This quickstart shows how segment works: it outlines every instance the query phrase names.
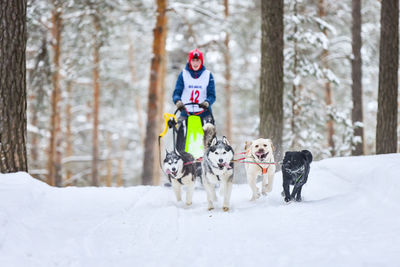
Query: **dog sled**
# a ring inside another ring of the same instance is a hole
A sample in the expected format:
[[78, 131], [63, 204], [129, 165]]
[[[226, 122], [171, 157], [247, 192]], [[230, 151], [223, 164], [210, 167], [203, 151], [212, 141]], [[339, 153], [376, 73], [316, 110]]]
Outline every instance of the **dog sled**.
[[[186, 125], [179, 126], [184, 128], [183, 138], [185, 139], [184, 146], [184, 151], [190, 153], [194, 158], [197, 162], [203, 155], [204, 151], [204, 146], [203, 141], [204, 133], [203, 129], [202, 122], [200, 115], [207, 110], [207, 108], [193, 114], [190, 113], [187, 107], [190, 106], [199, 105], [196, 103], [187, 103], [185, 105], [184, 112], [186, 112], [188, 116]], [[176, 115], [179, 110], [177, 108], [173, 114], [168, 113], [164, 113], [164, 123], [165, 125], [164, 130], [159, 136], [159, 144], [161, 138], [165, 136], [169, 128], [173, 130], [173, 147], [176, 152], [177, 149], [178, 127], [178, 121]]]

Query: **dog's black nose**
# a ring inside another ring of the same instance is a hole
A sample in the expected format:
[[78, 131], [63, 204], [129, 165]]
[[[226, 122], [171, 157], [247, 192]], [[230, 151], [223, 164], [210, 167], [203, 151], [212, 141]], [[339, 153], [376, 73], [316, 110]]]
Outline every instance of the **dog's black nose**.
[[223, 161], [223, 159], [219, 159], [219, 162], [222, 163]]
[[173, 169], [172, 167], [172, 171], [175, 172], [176, 170], [175, 166]]

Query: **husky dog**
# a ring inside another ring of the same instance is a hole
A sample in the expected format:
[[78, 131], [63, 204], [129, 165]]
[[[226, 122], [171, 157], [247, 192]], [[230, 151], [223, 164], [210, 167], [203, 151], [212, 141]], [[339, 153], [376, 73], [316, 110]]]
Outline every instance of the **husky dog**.
[[[245, 165], [247, 180], [252, 191], [252, 201], [260, 197], [260, 194], [257, 186], [256, 185], [258, 176], [262, 176], [262, 186], [261, 191], [263, 195], [266, 195], [267, 193], [272, 191], [274, 176], [276, 168], [275, 164], [266, 164], [270, 162], [274, 162], [274, 158], [273, 151], [274, 150], [272, 141], [269, 139], [264, 139], [260, 138], [252, 142], [246, 142], [245, 151], [246, 149], [246, 155], [245, 160], [248, 162]], [[268, 178], [268, 185], [266, 182]]]
[[195, 169], [193, 163], [194, 159], [192, 155], [188, 153], [183, 151], [179, 152], [174, 151], [170, 152], [166, 151], [166, 156], [163, 163], [163, 168], [164, 172], [168, 175], [168, 178], [171, 183], [175, 193], [177, 201], [181, 201], [181, 189], [182, 185], [187, 186], [186, 199], [186, 205], [191, 205], [195, 182]]
[[[234, 152], [225, 136], [219, 141], [215, 135], [209, 143], [206, 139], [204, 144], [209, 144], [205, 151], [205, 153], [202, 162], [202, 168], [203, 172], [202, 177], [203, 185], [207, 193], [208, 206], [208, 210], [214, 209], [213, 202], [217, 200], [215, 191], [215, 187], [218, 183], [220, 185], [224, 195], [223, 208], [224, 212], [229, 210], [229, 203], [232, 189], [234, 169], [234, 165], [232, 161], [234, 156]], [[208, 131], [210, 131], [205, 124], [205, 139], [211, 136]]]
[[[310, 164], [313, 158], [311, 152], [307, 150], [303, 150], [301, 151], [290, 151], [286, 152], [283, 161], [282, 171], [283, 177], [283, 190], [282, 195], [287, 203], [294, 199], [298, 202], [302, 200], [301, 195], [302, 186], [307, 182], [308, 177], [310, 169]], [[289, 188], [290, 184], [294, 186], [291, 195], [290, 193]]]

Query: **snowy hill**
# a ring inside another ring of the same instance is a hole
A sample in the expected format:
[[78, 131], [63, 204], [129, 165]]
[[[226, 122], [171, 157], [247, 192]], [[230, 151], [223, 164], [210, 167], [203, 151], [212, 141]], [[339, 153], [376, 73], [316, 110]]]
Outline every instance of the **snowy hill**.
[[171, 188], [144, 186], [125, 188], [52, 188], [24, 173], [0, 175], [0, 267], [35, 266], [244, 266], [390, 266], [400, 266], [400, 153], [376, 156], [335, 158], [312, 163], [309, 181], [303, 189], [304, 202], [285, 205], [280, 194], [282, 187], [281, 173], [277, 173], [272, 194], [250, 203], [251, 192], [247, 184], [233, 186], [231, 209], [228, 213], [222, 212], [221, 205], [211, 212], [206, 210], [206, 196], [203, 190], [195, 190], [193, 206], [189, 207], [176, 202]]

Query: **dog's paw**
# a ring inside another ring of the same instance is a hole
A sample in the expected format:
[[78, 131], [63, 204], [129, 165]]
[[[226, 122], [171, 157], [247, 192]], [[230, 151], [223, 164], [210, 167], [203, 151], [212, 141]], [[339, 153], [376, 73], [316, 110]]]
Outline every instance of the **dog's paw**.
[[229, 207], [223, 207], [223, 211], [226, 212], [230, 211], [229, 210]]
[[272, 191], [272, 184], [271, 186], [267, 185], [265, 191], [269, 193], [270, 192]]
[[285, 203], [289, 204], [292, 200], [293, 199], [289, 198], [285, 197], [284, 199]]
[[191, 206], [192, 204], [192, 202], [186, 202], [187, 207], [188, 206]]
[[262, 195], [265, 196], [267, 195], [267, 192], [266, 191], [262, 191]]
[[285, 194], [283, 190], [281, 193], [282, 198], [283, 197], [285, 197]]
[[295, 201], [296, 199], [296, 202], [301, 202], [303, 200], [302, 197], [296, 197]]
[[256, 193], [258, 194], [253, 194], [253, 197], [252, 195], [251, 201], [255, 201], [256, 199], [260, 198], [260, 193]]
[[214, 207], [208, 207], [208, 211], [210, 211], [214, 209]]

